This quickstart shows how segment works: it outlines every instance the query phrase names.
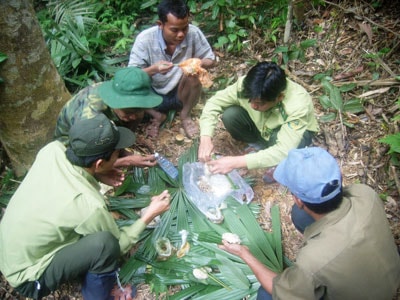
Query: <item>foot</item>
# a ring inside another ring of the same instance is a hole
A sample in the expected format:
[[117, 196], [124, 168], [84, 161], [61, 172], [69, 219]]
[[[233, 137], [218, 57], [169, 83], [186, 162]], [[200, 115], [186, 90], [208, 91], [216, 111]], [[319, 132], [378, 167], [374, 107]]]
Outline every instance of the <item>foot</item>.
[[186, 118], [186, 119], [181, 120], [183, 128], [187, 136], [187, 137], [191, 139], [199, 134], [199, 128], [197, 124], [191, 119], [190, 118]]
[[166, 119], [167, 116], [165, 114], [161, 114], [161, 112], [156, 118], [155, 116], [147, 126], [145, 130], [146, 134], [146, 136], [151, 138], [155, 138], [158, 136], [160, 128], [163, 123]]
[[126, 286], [122, 288], [117, 285], [112, 289], [111, 296], [115, 297], [112, 299], [117, 300], [132, 300], [136, 297], [136, 293], [137, 291], [135, 286], [127, 285]]
[[276, 183], [276, 181], [273, 176], [274, 172], [276, 168], [277, 167], [271, 167], [266, 170], [262, 177], [264, 183], [269, 184]]

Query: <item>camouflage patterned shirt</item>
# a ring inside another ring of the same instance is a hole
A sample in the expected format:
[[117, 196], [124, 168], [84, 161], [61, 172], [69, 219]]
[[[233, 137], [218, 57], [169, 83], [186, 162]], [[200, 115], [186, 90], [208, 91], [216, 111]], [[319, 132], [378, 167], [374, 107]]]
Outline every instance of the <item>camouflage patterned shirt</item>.
[[66, 144], [68, 143], [69, 137], [69, 131], [72, 125], [78, 120], [92, 118], [101, 113], [105, 114], [110, 119], [117, 123], [118, 123], [118, 118], [110, 107], [107, 106], [100, 97], [97, 92], [97, 87], [102, 83], [98, 83], [87, 87], [78, 92], [77, 94], [66, 103], [59, 114], [57, 120], [54, 138]]

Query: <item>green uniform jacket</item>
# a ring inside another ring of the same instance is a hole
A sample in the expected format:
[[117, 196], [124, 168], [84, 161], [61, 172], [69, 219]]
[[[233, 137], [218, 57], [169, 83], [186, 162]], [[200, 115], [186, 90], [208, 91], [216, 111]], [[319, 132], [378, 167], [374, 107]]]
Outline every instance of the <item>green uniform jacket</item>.
[[55, 141], [42, 148], [30, 170], [10, 201], [0, 224], [0, 270], [12, 286], [16, 287], [27, 281], [34, 281], [41, 276], [57, 251], [66, 246], [74, 243], [84, 236], [101, 231], [111, 232], [119, 241], [121, 253], [126, 253], [139, 238], [140, 233], [145, 229], [146, 224], [140, 219], [133, 224], [119, 229], [110, 213], [107, 209], [104, 197], [99, 191], [100, 186], [93, 176], [80, 167], [74, 166], [66, 159], [65, 148], [61, 142]]
[[277, 165], [281, 160], [285, 158], [290, 150], [298, 147], [305, 131], [308, 130], [316, 133], [319, 129], [318, 124], [314, 114], [314, 109], [311, 97], [303, 87], [287, 79], [287, 87], [284, 92], [285, 96], [282, 102], [282, 106], [278, 105], [265, 112], [256, 111], [250, 107], [249, 99], [239, 97], [242, 87], [244, 77], [241, 77], [236, 83], [217, 93], [207, 101], [203, 110], [200, 120], [200, 136], [213, 136], [218, 120], [218, 116], [228, 107], [234, 105], [238, 105], [244, 108], [248, 112], [264, 139], [268, 141], [270, 135], [273, 130], [280, 127], [276, 144], [263, 150], [245, 156], [248, 169], [263, 168]]
[[400, 284], [400, 258], [387, 219], [382, 203], [377, 194], [368, 186], [361, 184], [356, 184], [344, 189], [351, 195], [344, 198], [340, 208], [328, 214], [318, 221], [306, 228], [304, 235], [305, 242], [298, 255], [295, 264], [276, 277], [273, 282], [273, 299], [297, 299], [378, 300], [391, 300]]

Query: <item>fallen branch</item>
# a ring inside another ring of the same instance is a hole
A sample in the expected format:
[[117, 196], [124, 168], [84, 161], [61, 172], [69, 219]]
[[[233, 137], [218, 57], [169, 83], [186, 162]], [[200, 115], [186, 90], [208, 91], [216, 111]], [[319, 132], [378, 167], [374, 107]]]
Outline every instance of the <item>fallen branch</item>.
[[395, 78], [385, 78], [387, 79], [371, 80], [349, 81], [343, 82], [331, 82], [336, 86], [340, 86], [348, 84], [355, 84], [358, 86], [363, 86], [367, 85], [372, 86], [396, 86], [400, 85], [400, 81]]

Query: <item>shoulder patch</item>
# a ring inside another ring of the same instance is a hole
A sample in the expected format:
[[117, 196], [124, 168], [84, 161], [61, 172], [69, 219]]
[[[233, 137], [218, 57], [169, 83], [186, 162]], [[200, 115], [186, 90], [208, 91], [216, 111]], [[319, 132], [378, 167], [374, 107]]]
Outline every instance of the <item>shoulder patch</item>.
[[288, 125], [291, 129], [296, 130], [300, 129], [303, 126], [301, 125], [299, 120], [295, 120], [293, 121], [288, 122]]

